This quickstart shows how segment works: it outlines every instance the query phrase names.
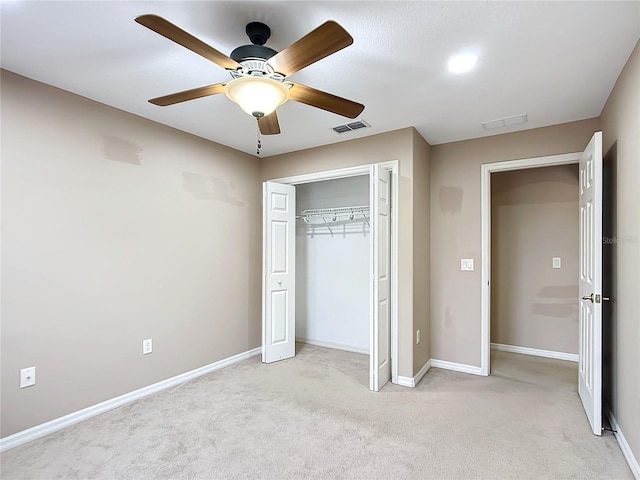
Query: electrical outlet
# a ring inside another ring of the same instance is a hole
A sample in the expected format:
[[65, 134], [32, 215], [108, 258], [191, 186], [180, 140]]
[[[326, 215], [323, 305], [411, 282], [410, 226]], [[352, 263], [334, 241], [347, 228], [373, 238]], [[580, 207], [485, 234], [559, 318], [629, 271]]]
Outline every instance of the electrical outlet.
[[560, 269], [561, 267], [561, 258], [559, 257], [553, 257], [552, 262], [552, 267], [555, 269]]
[[36, 366], [25, 368], [20, 370], [20, 388], [23, 388], [35, 385], [36, 381]]
[[416, 344], [420, 344], [421, 337], [421, 333], [419, 329], [416, 332]]
[[152, 339], [147, 339], [143, 340], [143, 355], [149, 354], [152, 353]]

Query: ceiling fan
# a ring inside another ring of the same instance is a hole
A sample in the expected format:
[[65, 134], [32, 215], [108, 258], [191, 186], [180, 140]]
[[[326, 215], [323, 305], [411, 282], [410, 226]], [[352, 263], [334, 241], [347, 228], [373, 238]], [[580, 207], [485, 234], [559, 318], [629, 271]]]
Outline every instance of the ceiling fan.
[[270, 36], [272, 30], [266, 25], [259, 22], [248, 23], [245, 30], [252, 44], [238, 47], [227, 56], [161, 17], [149, 14], [136, 17], [136, 22], [198, 54], [224, 68], [230, 73], [232, 80], [151, 99], [150, 103], [161, 106], [165, 106], [208, 96], [224, 93], [246, 112], [256, 118], [261, 133], [265, 135], [280, 134], [280, 129], [276, 109], [289, 99], [350, 118], [355, 118], [364, 110], [364, 105], [306, 86], [288, 81], [286, 77], [352, 44], [354, 39], [336, 22], [328, 21], [282, 51], [278, 52], [264, 45]]

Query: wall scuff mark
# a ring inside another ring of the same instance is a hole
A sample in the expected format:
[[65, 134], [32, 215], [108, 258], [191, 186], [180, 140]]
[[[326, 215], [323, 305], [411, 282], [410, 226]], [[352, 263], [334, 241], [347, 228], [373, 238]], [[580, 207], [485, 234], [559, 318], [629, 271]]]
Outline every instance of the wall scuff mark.
[[463, 194], [463, 190], [455, 187], [441, 186], [439, 192], [439, 200], [440, 210], [442, 213], [454, 215], [461, 212], [462, 208]]
[[190, 172], [182, 172], [183, 184], [184, 190], [190, 193], [199, 200], [206, 200], [227, 203], [234, 206], [241, 207], [246, 204], [234, 197], [232, 191], [232, 184], [223, 179], [211, 176], [208, 176]]
[[130, 141], [115, 137], [105, 137], [103, 147], [103, 156], [109, 160], [132, 164], [137, 165], [141, 165], [141, 155], [142, 149]]

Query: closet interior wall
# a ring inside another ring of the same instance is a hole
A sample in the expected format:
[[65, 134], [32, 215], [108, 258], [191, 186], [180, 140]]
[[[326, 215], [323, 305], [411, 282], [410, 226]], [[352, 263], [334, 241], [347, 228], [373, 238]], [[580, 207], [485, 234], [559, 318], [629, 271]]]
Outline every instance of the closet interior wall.
[[[352, 219], [347, 215], [333, 219], [331, 215], [313, 218], [306, 222], [302, 218], [296, 219], [296, 339], [301, 342], [369, 354], [370, 307], [369, 290], [370, 260], [370, 220], [368, 210], [366, 217], [356, 211]], [[296, 185], [296, 215], [300, 216], [305, 210], [338, 207], [369, 206], [369, 175], [358, 176]]]

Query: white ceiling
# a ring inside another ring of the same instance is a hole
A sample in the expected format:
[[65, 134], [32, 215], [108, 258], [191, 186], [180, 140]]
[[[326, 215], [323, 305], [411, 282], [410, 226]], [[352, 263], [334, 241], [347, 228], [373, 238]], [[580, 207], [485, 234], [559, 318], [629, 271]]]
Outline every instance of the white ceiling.
[[[149, 104], [147, 99], [230, 79], [227, 71], [134, 22], [136, 16], [150, 12], [162, 16], [228, 55], [234, 47], [249, 43], [244, 31], [246, 23], [259, 20], [271, 26], [272, 36], [267, 45], [280, 51], [330, 18], [337, 21], [353, 36], [355, 44], [293, 75], [290, 79], [367, 105], [361, 117], [373, 127], [337, 136], [330, 128], [349, 121], [343, 117], [290, 101], [278, 109], [282, 135], [262, 137], [262, 157], [413, 126], [433, 145], [599, 116], [614, 83], [640, 36], [640, 2], [591, 1], [587, 2], [374, 2], [352, 1], [329, 2], [217, 1], [45, 1], [1, 0], [1, 62], [2, 68], [255, 155], [256, 122], [222, 94], [162, 108]], [[476, 68], [465, 75], [453, 75], [445, 69], [449, 55], [472, 51], [480, 57]], [[489, 131], [482, 130], [481, 122], [523, 113], [528, 114], [528, 123]]]

